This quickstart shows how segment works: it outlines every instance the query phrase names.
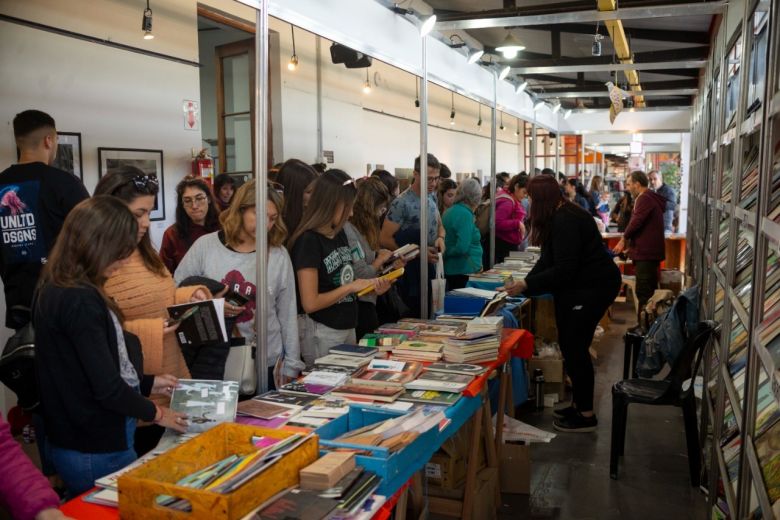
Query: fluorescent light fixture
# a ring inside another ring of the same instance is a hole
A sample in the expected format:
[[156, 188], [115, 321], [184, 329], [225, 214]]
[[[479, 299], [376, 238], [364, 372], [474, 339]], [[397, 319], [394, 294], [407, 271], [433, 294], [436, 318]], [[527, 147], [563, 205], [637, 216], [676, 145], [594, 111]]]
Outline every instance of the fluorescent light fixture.
[[431, 32], [435, 25], [436, 21], [436, 15], [434, 14], [425, 19], [420, 27], [420, 36], [423, 37], [427, 36]]
[[516, 57], [519, 52], [525, 49], [525, 45], [518, 39], [508, 32], [507, 35], [501, 45], [495, 49], [502, 54], [504, 58], [508, 59], [512, 59]]
[[470, 64], [476, 63], [484, 54], [484, 50], [479, 49], [475, 49], [475, 50], [469, 52], [467, 61]]
[[545, 102], [541, 100], [538, 100], [534, 105], [533, 110], [536, 111], [542, 108], [545, 104]]
[[568, 119], [571, 115], [572, 114], [572, 110], [571, 109], [567, 109], [564, 113], [563, 115], [564, 119]]
[[522, 92], [527, 88], [528, 84], [528, 82], [526, 81], [524, 81], [516, 87], [516, 93], [518, 94]]
[[501, 70], [501, 71], [498, 78], [499, 80], [503, 80], [508, 76], [511, 69], [508, 65]]

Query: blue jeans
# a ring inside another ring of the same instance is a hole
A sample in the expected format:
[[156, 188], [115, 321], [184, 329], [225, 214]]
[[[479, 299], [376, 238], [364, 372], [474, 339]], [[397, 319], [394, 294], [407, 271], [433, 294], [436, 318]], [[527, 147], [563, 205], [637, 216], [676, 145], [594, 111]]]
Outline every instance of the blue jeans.
[[49, 442], [47, 446], [50, 460], [65, 484], [67, 490], [68, 498], [74, 498], [94, 487], [95, 480], [121, 469], [136, 460], [137, 456], [133, 447], [133, 440], [136, 427], [136, 419], [128, 417], [126, 423], [127, 449], [123, 451], [107, 453], [85, 453], [75, 450], [60, 448]]

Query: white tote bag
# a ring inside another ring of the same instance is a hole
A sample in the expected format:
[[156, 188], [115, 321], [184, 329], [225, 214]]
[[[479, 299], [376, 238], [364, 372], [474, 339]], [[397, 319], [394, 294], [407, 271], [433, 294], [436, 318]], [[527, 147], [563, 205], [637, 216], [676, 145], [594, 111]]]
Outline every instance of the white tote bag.
[[443, 258], [441, 253], [438, 253], [438, 259], [436, 265], [436, 273], [435, 277], [431, 282], [431, 291], [432, 311], [434, 314], [438, 312], [443, 312], [444, 308], [444, 300], [446, 289], [446, 281], [444, 277], [444, 273]]
[[247, 342], [242, 345], [231, 345], [229, 353], [225, 364], [224, 377], [224, 381], [235, 381], [239, 383], [239, 393], [242, 395], [255, 395], [257, 384], [257, 376], [254, 353], [256, 346], [254, 342]]

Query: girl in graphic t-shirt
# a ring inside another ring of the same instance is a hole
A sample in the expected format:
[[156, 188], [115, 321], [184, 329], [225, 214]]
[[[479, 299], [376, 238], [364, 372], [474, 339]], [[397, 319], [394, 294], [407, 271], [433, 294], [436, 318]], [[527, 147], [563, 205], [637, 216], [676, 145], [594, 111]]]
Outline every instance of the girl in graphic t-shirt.
[[315, 188], [298, 227], [290, 239], [289, 246], [298, 284], [299, 303], [305, 315], [302, 349], [302, 357], [307, 366], [312, 366], [317, 358], [327, 355], [330, 348], [340, 344], [356, 342], [355, 331], [358, 315], [357, 293], [366, 288], [373, 287], [376, 294], [382, 294], [389, 289], [390, 283], [380, 279], [355, 279], [349, 242], [343, 228], [351, 214], [356, 192], [353, 180], [343, 170], [331, 169], [317, 179]]

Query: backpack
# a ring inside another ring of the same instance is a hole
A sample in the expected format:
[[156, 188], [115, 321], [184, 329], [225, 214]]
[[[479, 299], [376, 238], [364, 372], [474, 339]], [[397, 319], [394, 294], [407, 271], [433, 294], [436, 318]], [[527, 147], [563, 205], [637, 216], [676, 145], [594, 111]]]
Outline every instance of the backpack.
[[[490, 230], [490, 198], [488, 200], [481, 202], [475, 211], [475, 218], [476, 224], [482, 236], [486, 236]], [[498, 200], [504, 198], [513, 201], [512, 197], [505, 193], [499, 193], [496, 197], [496, 204], [498, 204]]]
[[[35, 351], [34, 332], [32, 320], [19, 329], [8, 339], [0, 357], [0, 381], [16, 394], [19, 406], [27, 412], [33, 411], [38, 408], [40, 401], [35, 368]], [[25, 309], [28, 313], [30, 309]]]

